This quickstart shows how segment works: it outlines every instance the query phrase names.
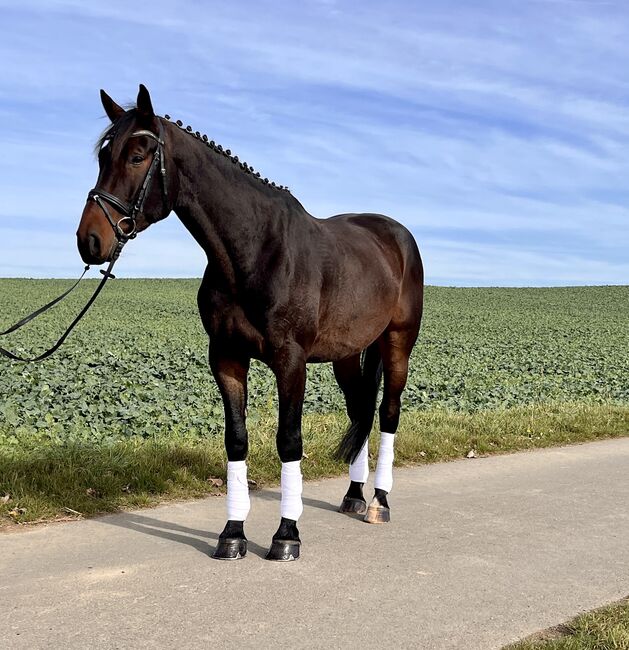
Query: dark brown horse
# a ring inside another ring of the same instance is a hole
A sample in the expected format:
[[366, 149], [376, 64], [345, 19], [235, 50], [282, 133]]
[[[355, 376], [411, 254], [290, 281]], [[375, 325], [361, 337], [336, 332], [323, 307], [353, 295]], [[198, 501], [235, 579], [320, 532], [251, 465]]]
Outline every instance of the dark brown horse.
[[[277, 447], [282, 464], [281, 522], [266, 557], [276, 560], [296, 559], [301, 551], [297, 521], [302, 512], [300, 463], [302, 456], [301, 420], [308, 362], [332, 362], [335, 376], [345, 396], [351, 424], [339, 446], [339, 455], [350, 462], [350, 486], [339, 511], [366, 514], [365, 520], [374, 523], [390, 520], [387, 496], [392, 484], [393, 439], [398, 425], [401, 395], [406, 383], [409, 358], [420, 327], [423, 296], [423, 267], [417, 246], [409, 231], [391, 218], [376, 214], [346, 214], [320, 220], [310, 215], [286, 188], [276, 186], [205, 136], [155, 115], [148, 91], [141, 85], [136, 108], [124, 110], [101, 90], [102, 103], [112, 124], [99, 142], [99, 174], [96, 188], [90, 193], [77, 233], [79, 251], [85, 263], [100, 264], [116, 257], [126, 240], [174, 211], [207, 255], [208, 263], [198, 295], [199, 312], [209, 337], [209, 363], [224, 402], [228, 471], [227, 522], [213, 557], [234, 560], [246, 554], [244, 524], [249, 508], [246, 468], [248, 437], [246, 428], [247, 374], [251, 358], [263, 361], [276, 376], [279, 399]], [[382, 436], [375, 481], [375, 495], [368, 508], [361, 489], [368, 475], [367, 441], [372, 427], [381, 375], [385, 380], [379, 413]]]

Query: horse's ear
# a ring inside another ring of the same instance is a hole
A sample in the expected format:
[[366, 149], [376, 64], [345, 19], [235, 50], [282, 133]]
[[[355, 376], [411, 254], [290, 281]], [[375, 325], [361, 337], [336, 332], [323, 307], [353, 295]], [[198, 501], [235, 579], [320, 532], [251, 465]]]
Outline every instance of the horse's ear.
[[137, 108], [139, 115], [146, 118], [150, 118], [154, 117], [154, 112], [149, 92], [146, 87], [142, 84], [140, 84], [137, 99]]
[[104, 108], [107, 115], [111, 121], [113, 123], [125, 113], [125, 110], [121, 107], [102, 89], [100, 91], [101, 100]]

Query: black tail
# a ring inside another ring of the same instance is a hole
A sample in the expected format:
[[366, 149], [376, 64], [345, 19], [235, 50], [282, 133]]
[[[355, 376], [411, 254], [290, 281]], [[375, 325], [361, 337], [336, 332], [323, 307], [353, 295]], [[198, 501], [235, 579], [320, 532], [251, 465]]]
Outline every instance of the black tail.
[[378, 340], [364, 350], [362, 361], [362, 382], [360, 410], [356, 419], [353, 419], [338, 447], [336, 453], [336, 457], [350, 463], [354, 461], [370, 434], [375, 416], [377, 398], [382, 375], [382, 360], [379, 348]]

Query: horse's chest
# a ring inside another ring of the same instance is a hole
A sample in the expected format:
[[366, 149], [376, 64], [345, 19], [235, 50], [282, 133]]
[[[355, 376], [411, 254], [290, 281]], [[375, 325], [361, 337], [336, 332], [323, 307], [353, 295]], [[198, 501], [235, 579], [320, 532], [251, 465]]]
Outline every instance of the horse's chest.
[[199, 296], [199, 311], [205, 329], [212, 341], [219, 345], [227, 345], [232, 348], [238, 349], [239, 352], [246, 352], [252, 356], [261, 356], [264, 351], [264, 336], [253, 323], [240, 305], [225, 301], [219, 296]]

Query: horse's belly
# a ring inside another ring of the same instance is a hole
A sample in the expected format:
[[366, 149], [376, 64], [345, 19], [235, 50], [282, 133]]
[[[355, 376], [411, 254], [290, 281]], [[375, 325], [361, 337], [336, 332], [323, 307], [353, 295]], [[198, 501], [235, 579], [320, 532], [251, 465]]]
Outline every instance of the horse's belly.
[[320, 328], [308, 356], [309, 362], [334, 361], [358, 354], [376, 340], [389, 324], [391, 316], [388, 311], [384, 313], [363, 315], [363, 318], [352, 319], [347, 321], [341, 320], [327, 326]]

